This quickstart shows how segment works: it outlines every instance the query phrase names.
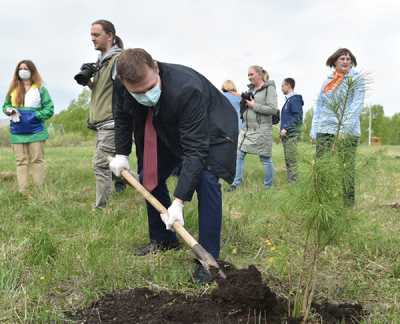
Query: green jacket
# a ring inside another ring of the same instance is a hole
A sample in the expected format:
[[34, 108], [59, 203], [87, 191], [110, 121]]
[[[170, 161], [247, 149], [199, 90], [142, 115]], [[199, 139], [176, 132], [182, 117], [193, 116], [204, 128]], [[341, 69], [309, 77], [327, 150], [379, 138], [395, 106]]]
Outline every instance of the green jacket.
[[[256, 104], [253, 109], [247, 109], [243, 114], [243, 125], [239, 134], [238, 146], [241, 151], [262, 156], [271, 157], [272, 153], [272, 115], [276, 114], [278, 110], [277, 105], [277, 96], [275, 82], [269, 79], [263, 87], [255, 92], [254, 97]], [[253, 87], [249, 87], [249, 90], [253, 91]]]
[[113, 85], [112, 74], [114, 63], [119, 54], [117, 53], [106, 60], [102, 63], [99, 71], [95, 75], [93, 81], [92, 91], [90, 103], [89, 118], [89, 125], [92, 126], [105, 121], [113, 119], [112, 110], [112, 101]]
[[[40, 105], [36, 107], [14, 107], [12, 103], [12, 99], [10, 95], [7, 96], [3, 105], [3, 112], [5, 113], [8, 108], [14, 108], [19, 112], [21, 121], [18, 123], [14, 123], [10, 121], [10, 140], [11, 144], [16, 144], [29, 143], [48, 140], [48, 132], [44, 121], [52, 117], [54, 110], [54, 106], [50, 96], [46, 88], [42, 86], [39, 90], [40, 96]], [[26, 131], [21, 131], [22, 129]]]

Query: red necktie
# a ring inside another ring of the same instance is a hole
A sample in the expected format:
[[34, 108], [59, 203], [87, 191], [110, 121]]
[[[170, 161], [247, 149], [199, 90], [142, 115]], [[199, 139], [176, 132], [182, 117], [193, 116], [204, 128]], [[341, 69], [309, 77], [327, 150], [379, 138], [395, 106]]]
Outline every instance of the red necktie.
[[145, 126], [144, 141], [144, 149], [143, 172], [143, 186], [151, 192], [158, 184], [157, 156], [157, 135], [152, 121], [153, 117], [153, 112], [152, 108], [149, 108], [147, 115]]

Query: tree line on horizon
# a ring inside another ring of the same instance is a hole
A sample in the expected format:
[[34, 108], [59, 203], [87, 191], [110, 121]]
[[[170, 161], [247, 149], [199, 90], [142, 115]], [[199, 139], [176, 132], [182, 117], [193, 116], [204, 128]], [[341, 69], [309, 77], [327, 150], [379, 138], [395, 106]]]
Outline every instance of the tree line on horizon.
[[[378, 104], [374, 104], [369, 106], [365, 106], [361, 115], [361, 136], [360, 140], [362, 144], [368, 143], [369, 130], [369, 116], [371, 112], [371, 135], [378, 138], [383, 145], [400, 145], [400, 113], [396, 113], [392, 116], [386, 116], [382, 105]], [[51, 125], [56, 129], [62, 128], [63, 133], [71, 133], [76, 134], [88, 139], [94, 136], [94, 132], [86, 127], [86, 122], [88, 117], [88, 113], [90, 97], [90, 90], [84, 89], [76, 99], [72, 100], [68, 107], [64, 110], [58, 113], [49, 120], [49, 125]], [[309, 143], [311, 140], [309, 135], [313, 116], [313, 109], [312, 107], [305, 112], [304, 116], [303, 133], [302, 140]], [[275, 139], [278, 136], [276, 131]]]

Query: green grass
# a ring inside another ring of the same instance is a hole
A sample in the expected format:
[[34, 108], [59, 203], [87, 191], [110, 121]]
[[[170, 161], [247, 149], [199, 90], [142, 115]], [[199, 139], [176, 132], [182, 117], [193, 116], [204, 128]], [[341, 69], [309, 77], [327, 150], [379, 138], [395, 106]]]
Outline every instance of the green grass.
[[[166, 288], [194, 294], [203, 292], [204, 288], [191, 284], [192, 254], [188, 249], [140, 258], [132, 255], [132, 248], [148, 241], [146, 215], [143, 200], [133, 189], [112, 197], [108, 208], [103, 212], [93, 212], [91, 207], [95, 197], [94, 175], [91, 168], [93, 147], [46, 147], [48, 174], [45, 187], [41, 192], [33, 191], [31, 199], [18, 194], [15, 179], [0, 181], [0, 323], [35, 323], [62, 322], [66, 320], [65, 312], [84, 307], [104, 293], [120, 288], [147, 286], [153, 288]], [[371, 313], [367, 323], [400, 323], [400, 211], [382, 206], [400, 199], [400, 147], [367, 148], [361, 146], [358, 154], [357, 205], [353, 213], [354, 225], [336, 245], [327, 247], [323, 254], [317, 285], [317, 297], [339, 301], [358, 300], [367, 306]], [[294, 286], [300, 270], [303, 235], [290, 206], [290, 188], [286, 185], [281, 146], [275, 144], [273, 156], [276, 171], [275, 186], [270, 192], [263, 190], [262, 182], [263, 174], [261, 163], [254, 155], [246, 158], [244, 185], [234, 193], [224, 193], [222, 258], [240, 267], [255, 264], [263, 273], [270, 286], [282, 295], [286, 295]], [[186, 228], [197, 236], [197, 217], [196, 198], [185, 206]], [[15, 172], [15, 161], [11, 148], [0, 148], [0, 171]], [[302, 144], [300, 151], [303, 156], [312, 157], [313, 147]], [[172, 189], [176, 180], [172, 179], [169, 184]]]

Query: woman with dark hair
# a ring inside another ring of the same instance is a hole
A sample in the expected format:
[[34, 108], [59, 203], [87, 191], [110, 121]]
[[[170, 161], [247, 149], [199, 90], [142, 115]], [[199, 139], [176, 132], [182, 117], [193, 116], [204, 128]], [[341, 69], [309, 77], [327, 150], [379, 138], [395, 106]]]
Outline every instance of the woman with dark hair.
[[271, 187], [273, 182], [272, 147], [272, 116], [278, 114], [277, 103], [277, 96], [275, 82], [269, 79], [268, 73], [260, 66], [255, 65], [249, 67], [248, 72], [249, 84], [246, 98], [242, 98], [241, 106], [243, 125], [239, 132], [238, 148], [235, 178], [228, 191], [233, 191], [241, 184], [243, 175], [244, 165], [244, 160], [247, 153], [258, 155], [264, 167], [264, 185], [267, 189]]
[[348, 48], [340, 48], [327, 59], [326, 65], [332, 68], [333, 70], [323, 84], [317, 101], [312, 123], [311, 136], [317, 142], [316, 153], [317, 159], [337, 149], [342, 157], [343, 167], [344, 172], [343, 177], [344, 201], [345, 205], [350, 206], [354, 206], [355, 194], [355, 182], [354, 178], [355, 170], [355, 157], [360, 135], [360, 117], [364, 104], [365, 90], [365, 80], [362, 74], [356, 71], [353, 67], [357, 66], [357, 62], [356, 58]]
[[27, 191], [29, 180], [29, 167], [31, 170], [33, 181], [36, 186], [42, 186], [45, 178], [44, 143], [48, 138], [48, 133], [44, 121], [48, 119], [53, 115], [54, 107], [51, 99], [46, 88], [42, 84], [42, 79], [33, 62], [29, 60], [23, 60], [17, 64], [3, 107], [3, 112], [10, 117], [10, 140], [16, 156], [17, 172], [17, 176], [19, 191], [23, 193]]

